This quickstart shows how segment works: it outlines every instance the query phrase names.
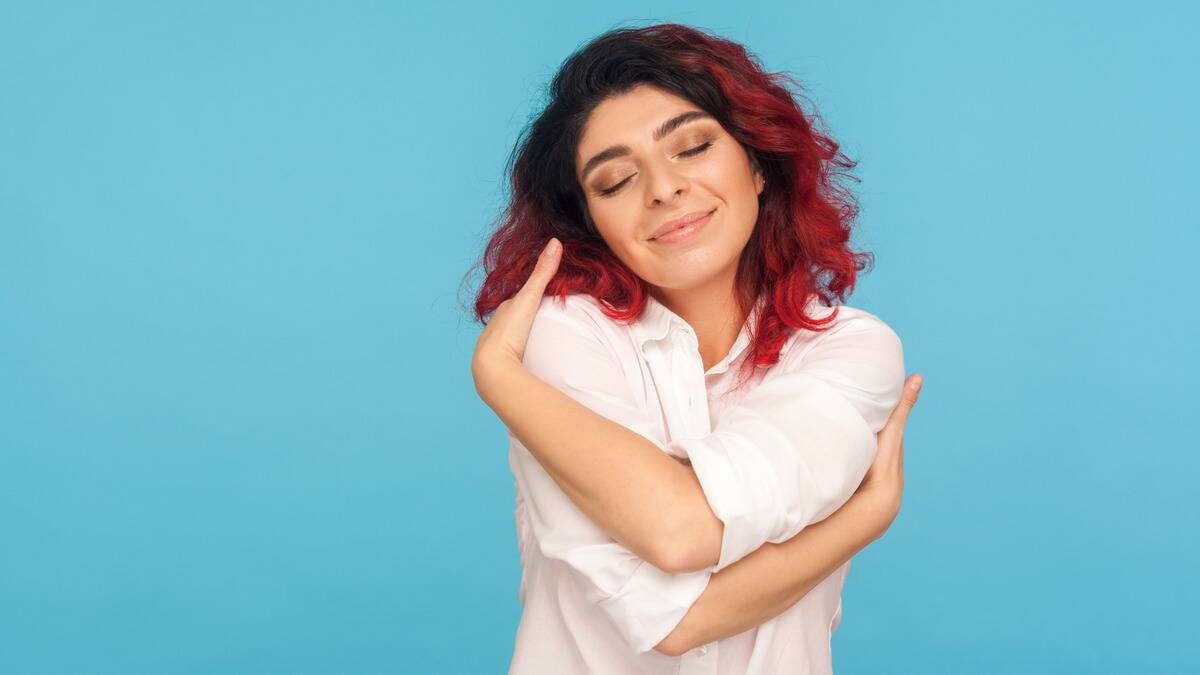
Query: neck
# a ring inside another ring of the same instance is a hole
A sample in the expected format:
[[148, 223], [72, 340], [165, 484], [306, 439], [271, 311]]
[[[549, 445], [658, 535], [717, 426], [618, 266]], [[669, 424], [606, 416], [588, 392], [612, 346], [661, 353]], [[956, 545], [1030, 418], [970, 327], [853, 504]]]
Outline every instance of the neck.
[[737, 291], [731, 278], [716, 280], [703, 286], [685, 289], [665, 289], [653, 287], [649, 290], [653, 297], [689, 324], [696, 334], [705, 372], [729, 353], [746, 319], [749, 306], [744, 313], [737, 300]]

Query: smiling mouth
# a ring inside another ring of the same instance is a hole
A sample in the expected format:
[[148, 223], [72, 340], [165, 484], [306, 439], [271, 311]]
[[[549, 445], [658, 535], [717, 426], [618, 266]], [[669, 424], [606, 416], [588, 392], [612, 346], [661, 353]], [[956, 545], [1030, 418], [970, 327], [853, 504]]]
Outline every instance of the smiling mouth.
[[680, 224], [669, 230], [649, 238], [649, 241], [656, 241], [660, 239], [670, 239], [678, 237], [678, 233], [689, 228], [699, 229], [697, 226], [703, 225], [712, 216], [716, 209], [715, 206], [712, 210], [688, 222]]
[[689, 241], [703, 231], [714, 216], [715, 208], [704, 216], [684, 224], [649, 240], [657, 245], [669, 246]]

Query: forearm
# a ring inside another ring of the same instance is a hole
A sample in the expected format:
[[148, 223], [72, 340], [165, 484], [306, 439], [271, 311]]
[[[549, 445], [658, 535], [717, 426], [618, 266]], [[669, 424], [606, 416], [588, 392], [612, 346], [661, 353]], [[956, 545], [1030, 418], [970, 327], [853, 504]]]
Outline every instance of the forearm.
[[614, 539], [639, 556], [665, 568], [661, 561], [678, 558], [678, 552], [696, 549], [698, 539], [719, 550], [723, 525], [713, 514], [695, 474], [643, 436], [597, 413], [535, 376], [518, 363], [491, 370], [479, 390], [481, 396], [580, 510]]
[[855, 495], [826, 519], [810, 525], [795, 536], [781, 544], [767, 543], [742, 559], [714, 574], [704, 592], [691, 607], [675, 630], [655, 648], [661, 652], [677, 656], [698, 646], [739, 634], [776, 617], [799, 601], [814, 587], [871, 542], [880, 537], [887, 526], [883, 510], [867, 497]]

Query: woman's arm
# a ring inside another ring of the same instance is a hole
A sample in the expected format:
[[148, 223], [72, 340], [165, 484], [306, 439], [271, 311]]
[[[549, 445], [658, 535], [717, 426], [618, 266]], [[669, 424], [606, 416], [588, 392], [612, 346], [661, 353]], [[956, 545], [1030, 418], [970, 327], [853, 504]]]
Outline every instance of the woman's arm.
[[794, 537], [780, 544], [768, 543], [712, 576], [707, 587], [674, 630], [654, 649], [665, 654], [678, 656], [698, 646], [736, 635], [776, 617], [799, 601], [814, 587], [883, 533], [890, 522], [883, 508], [867, 495], [854, 496], [828, 518], [807, 527]]
[[[723, 610], [696, 606], [716, 572], [706, 570], [669, 574], [614, 540], [623, 521], [665, 523], [655, 512], [628, 507], [630, 503], [651, 504], [664, 485], [651, 482], [646, 491], [630, 490], [633, 500], [618, 499], [604, 508], [602, 500], [588, 501], [595, 487], [591, 481], [621, 483], [658, 471], [688, 471], [633, 429], [650, 429], [654, 424], [633, 398], [605, 343], [588, 327], [589, 317], [572, 315], [543, 298], [546, 282], [553, 276], [557, 257], [551, 244], [523, 289], [499, 306], [477, 343], [471, 366], [478, 394], [506, 422], [516, 441], [530, 440], [559, 460], [535, 457], [531, 449], [509, 455], [519, 479], [527, 474], [544, 476], [541, 496], [559, 494], [558, 506], [533, 518], [534, 529], [548, 536], [546, 546], [593, 582], [595, 594], [638, 654], [660, 646], [669, 650], [704, 639], [710, 629], [705, 614]], [[811, 398], [811, 387], [777, 386], [757, 403], [768, 407], [760, 414], [774, 418], [767, 429], [742, 422], [726, 425], [724, 437], [736, 437], [758, 466], [737, 466], [749, 481], [744, 485], [722, 485], [715, 495], [727, 515], [731, 500], [742, 500], [765, 476], [785, 468], [810, 477], [814, 471], [833, 473], [840, 494], [830, 495], [830, 482], [806, 480], [779, 495], [779, 485], [766, 496], [768, 508], [787, 507], [787, 533], [768, 532], [772, 544], [787, 545], [804, 527], [831, 516], [853, 496], [872, 488], [872, 465], [863, 479], [860, 470], [847, 470], [840, 429], [823, 437], [810, 434], [810, 408], [831, 423], [838, 417], [828, 406], [841, 407], [841, 426], [849, 422], [857, 438], [861, 421], [876, 428], [881, 449], [892, 425], [875, 424], [881, 405], [891, 409], [889, 374], [881, 384], [879, 362], [872, 347], [838, 340], [800, 379], [800, 384], [817, 377], [839, 380], [836, 397], [828, 388]], [[723, 541], [719, 568], [731, 568], [761, 548], [764, 529], [759, 522], [735, 517], [735, 546]], [[728, 580], [714, 588], [713, 600], [744, 592], [746, 579], [729, 573]], [[568, 472], [570, 480], [550, 476], [546, 466], [570, 466], [579, 460], [599, 471]], [[701, 453], [708, 476], [721, 459], [720, 447], [708, 447]], [[610, 555], [607, 559], [569, 554], [583, 544]], [[756, 575], [778, 570], [780, 559], [765, 555], [753, 562], [765, 561], [767, 570], [751, 569]], [[710, 519], [715, 511], [709, 507], [709, 485], [705, 482], [701, 496]], [[888, 344], [883, 365], [900, 365]], [[650, 468], [649, 472], [630, 466], [622, 459], [636, 455], [634, 461]], [[775, 602], [779, 588], [763, 590], [767, 603]], [[610, 522], [608, 509], [623, 516], [603, 530], [598, 526]], [[776, 517], [758, 504], [756, 519]], [[642, 550], [659, 550], [652, 539], [646, 539]], [[596, 432], [598, 424], [624, 440]], [[574, 452], [557, 452], [558, 443], [567, 443]], [[755, 443], [765, 433], [774, 437], [769, 444]], [[650, 610], [648, 621], [638, 620], [637, 612]], [[721, 418], [752, 416], [754, 409]], [[674, 586], [672, 594], [663, 594], [658, 587]], [[563, 407], [564, 402], [576, 404], [573, 413]], [[563, 507], [562, 500], [587, 509]], [[870, 433], [860, 441], [875, 445]], [[620, 494], [620, 490], [599, 490], [607, 494]], [[795, 353], [802, 355], [816, 351], [810, 348]], [[887, 453], [876, 454], [876, 465]]]
[[519, 363], [500, 363], [476, 376], [479, 395], [532, 454], [579, 509], [614, 539], [639, 557], [670, 573], [702, 569], [686, 551], [701, 550], [708, 567], [718, 562], [723, 524], [712, 512], [694, 472], [645, 437], [598, 414], [535, 376]]
[[[636, 431], [649, 423], [603, 340], [590, 331], [580, 306], [557, 307], [544, 301], [529, 338], [530, 348], [521, 360], [507, 358], [485, 359], [475, 374], [480, 395], [518, 437], [577, 506], [614, 539], [666, 571], [720, 570], [767, 542], [782, 543], [812, 523], [822, 520], [844, 503], [861, 480], [875, 450], [875, 436], [899, 398], [904, 376], [901, 346], [893, 331], [874, 316], [858, 311], [822, 334], [807, 337], [782, 357], [772, 376], [726, 409], [711, 433], [703, 437], [674, 439], [672, 453]], [[690, 466], [674, 461], [675, 454], [686, 454]]]
[[673, 631], [654, 648], [666, 654], [678, 656], [698, 646], [739, 634], [777, 616], [800, 600], [813, 588], [866, 546], [883, 535], [898, 515], [904, 488], [903, 460], [904, 456], [903, 436], [908, 417], [918, 398], [923, 381], [922, 375], [907, 377], [900, 401], [877, 436], [878, 450], [858, 490], [834, 513], [781, 543], [767, 543], [710, 577], [708, 585]]

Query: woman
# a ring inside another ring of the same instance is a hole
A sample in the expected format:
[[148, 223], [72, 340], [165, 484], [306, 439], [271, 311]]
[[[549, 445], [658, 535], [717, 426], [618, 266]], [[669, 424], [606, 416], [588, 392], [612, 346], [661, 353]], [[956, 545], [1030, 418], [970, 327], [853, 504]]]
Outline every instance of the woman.
[[479, 320], [490, 314], [471, 363], [477, 392], [511, 430], [510, 463], [517, 480], [517, 523], [522, 562], [521, 598], [524, 608], [509, 673], [831, 673], [830, 637], [841, 619], [840, 591], [852, 556], [886, 531], [898, 511], [902, 489], [902, 428], [915, 399], [921, 376], [905, 379], [900, 340], [878, 316], [831, 301], [845, 298], [869, 256], [847, 249], [856, 204], [834, 179], [852, 165], [802, 111], [778, 75], [764, 73], [741, 46], [685, 26], [667, 24], [607, 32], [570, 57], [553, 80], [549, 102], [520, 146], [512, 174], [514, 199], [484, 255], [488, 273], [475, 305]]

